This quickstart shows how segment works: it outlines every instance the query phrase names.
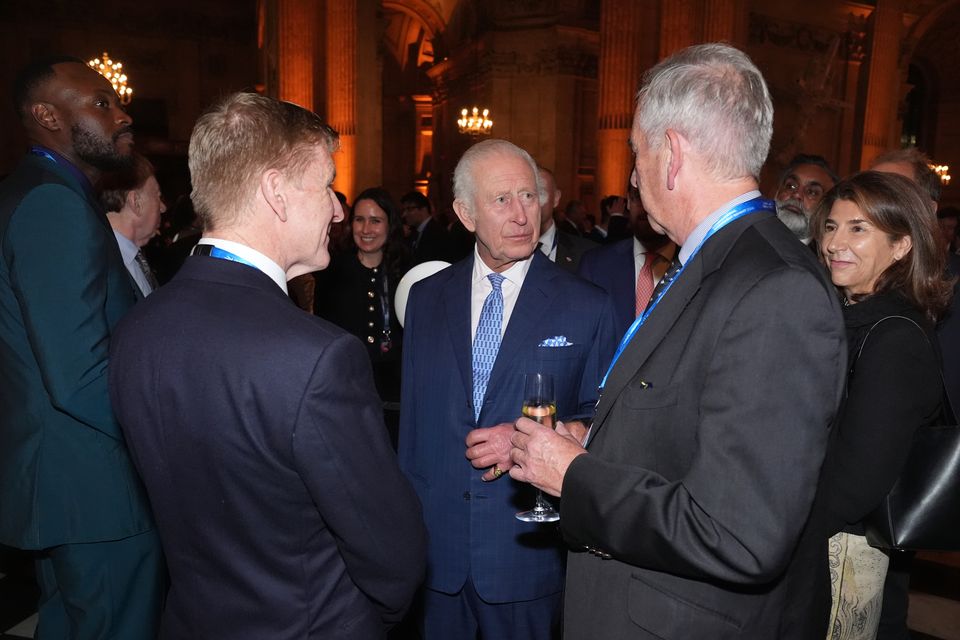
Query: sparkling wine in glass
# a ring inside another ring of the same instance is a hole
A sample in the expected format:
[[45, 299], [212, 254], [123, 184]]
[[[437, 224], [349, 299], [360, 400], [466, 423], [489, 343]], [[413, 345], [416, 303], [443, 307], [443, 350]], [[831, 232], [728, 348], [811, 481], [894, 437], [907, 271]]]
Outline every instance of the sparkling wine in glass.
[[[554, 394], [553, 379], [550, 374], [537, 373], [524, 375], [524, 388], [522, 410], [522, 415], [552, 429], [556, 427], [556, 402]], [[537, 490], [535, 503], [532, 509], [517, 513], [516, 516], [519, 520], [527, 522], [554, 522], [559, 520], [560, 516], [550, 503], [544, 499], [541, 491]]]

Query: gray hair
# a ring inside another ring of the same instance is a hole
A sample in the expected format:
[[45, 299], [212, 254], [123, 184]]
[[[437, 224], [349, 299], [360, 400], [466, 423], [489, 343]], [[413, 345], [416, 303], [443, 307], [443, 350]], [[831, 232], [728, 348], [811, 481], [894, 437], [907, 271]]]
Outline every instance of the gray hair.
[[453, 187], [454, 199], [470, 204], [472, 209], [476, 193], [475, 172], [474, 168], [478, 161], [489, 156], [503, 154], [512, 154], [524, 160], [530, 167], [535, 179], [539, 200], [541, 206], [546, 203], [548, 197], [536, 163], [527, 151], [506, 140], [500, 139], [490, 139], [475, 144], [468, 149], [460, 159], [454, 171], [453, 178]]
[[773, 125], [773, 108], [771, 98], [762, 74], [746, 54], [726, 44], [712, 43], [688, 47], [660, 62], [645, 74], [643, 84], [638, 94], [638, 126], [651, 149], [658, 149], [663, 143], [666, 131], [671, 128], [682, 134], [703, 157], [712, 176], [720, 181], [758, 175], [769, 151]]

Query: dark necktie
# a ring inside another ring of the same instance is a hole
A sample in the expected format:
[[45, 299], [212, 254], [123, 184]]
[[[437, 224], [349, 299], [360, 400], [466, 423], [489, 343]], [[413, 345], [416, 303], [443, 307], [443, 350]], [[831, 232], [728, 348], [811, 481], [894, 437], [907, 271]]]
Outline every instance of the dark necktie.
[[654, 289], [647, 303], [647, 308], [660, 294], [676, 277], [682, 268], [682, 265], [678, 257], [679, 251], [679, 247], [676, 254], [667, 270]]
[[135, 256], [135, 260], [148, 283], [152, 291], [157, 289], [159, 285], [153, 272], [149, 264], [139, 249]]

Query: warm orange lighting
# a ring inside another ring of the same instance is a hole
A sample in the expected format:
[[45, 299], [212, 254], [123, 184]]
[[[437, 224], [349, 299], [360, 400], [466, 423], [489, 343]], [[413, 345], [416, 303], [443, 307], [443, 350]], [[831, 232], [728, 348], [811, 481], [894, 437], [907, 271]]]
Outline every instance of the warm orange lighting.
[[132, 88], [127, 85], [128, 78], [123, 71], [123, 64], [119, 60], [115, 61], [111, 59], [108, 53], [104, 51], [100, 59], [95, 58], [88, 61], [88, 65], [110, 81], [122, 104], [129, 104], [132, 98]]
[[460, 133], [475, 136], [485, 135], [490, 134], [494, 122], [489, 118], [490, 110], [485, 108], [481, 110], [477, 107], [473, 107], [471, 113], [467, 108], [461, 109], [461, 117], [457, 121]]
[[944, 186], [949, 185], [951, 178], [948, 165], [929, 165], [939, 177], [941, 181]]

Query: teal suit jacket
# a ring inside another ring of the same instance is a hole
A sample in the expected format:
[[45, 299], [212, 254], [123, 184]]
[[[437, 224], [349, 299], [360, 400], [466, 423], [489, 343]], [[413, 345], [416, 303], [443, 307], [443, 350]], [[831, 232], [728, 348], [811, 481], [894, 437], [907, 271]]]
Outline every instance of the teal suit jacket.
[[80, 178], [50, 158], [30, 154], [0, 186], [0, 543], [24, 549], [40, 549], [62, 544], [116, 540], [153, 528], [147, 499], [130, 460], [120, 428], [111, 409], [106, 377], [108, 344], [112, 328], [136, 300], [108, 222]]

